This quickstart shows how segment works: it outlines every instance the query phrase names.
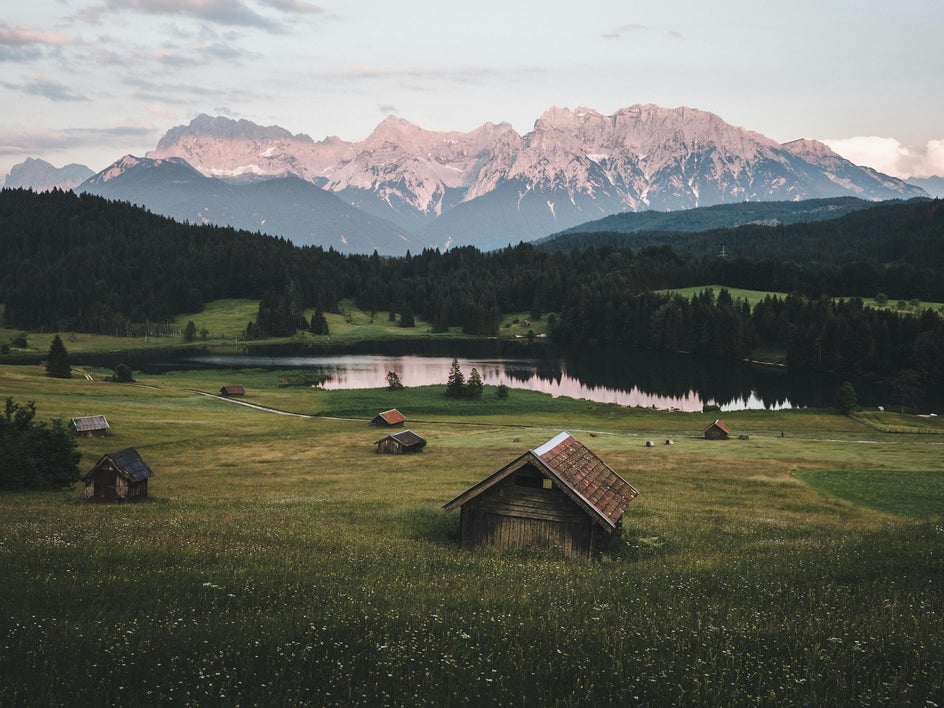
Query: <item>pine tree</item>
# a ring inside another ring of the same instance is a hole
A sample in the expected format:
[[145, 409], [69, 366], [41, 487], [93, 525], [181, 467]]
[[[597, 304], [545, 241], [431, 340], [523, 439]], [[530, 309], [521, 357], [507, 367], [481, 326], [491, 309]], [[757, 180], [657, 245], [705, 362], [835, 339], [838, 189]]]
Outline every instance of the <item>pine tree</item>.
[[71, 378], [71, 366], [69, 362], [68, 353], [58, 334], [57, 334], [52, 341], [47, 357], [46, 375], [51, 377], [62, 378]]
[[467, 397], [474, 400], [481, 398], [483, 387], [483, 382], [476, 368], [472, 367], [465, 391]]
[[447, 380], [446, 391], [447, 396], [453, 398], [459, 398], [463, 397], [465, 386], [465, 380], [459, 365], [458, 361], [455, 357], [452, 362], [449, 375]]

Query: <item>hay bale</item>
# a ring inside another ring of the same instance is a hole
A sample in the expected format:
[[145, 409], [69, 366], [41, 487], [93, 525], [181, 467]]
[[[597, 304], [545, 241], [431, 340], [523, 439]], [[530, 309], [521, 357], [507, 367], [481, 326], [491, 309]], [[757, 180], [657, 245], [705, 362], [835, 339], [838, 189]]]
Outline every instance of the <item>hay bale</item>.
[[653, 441], [649, 440], [647, 440], [645, 444], [647, 448], [648, 447], [653, 447], [654, 445]]

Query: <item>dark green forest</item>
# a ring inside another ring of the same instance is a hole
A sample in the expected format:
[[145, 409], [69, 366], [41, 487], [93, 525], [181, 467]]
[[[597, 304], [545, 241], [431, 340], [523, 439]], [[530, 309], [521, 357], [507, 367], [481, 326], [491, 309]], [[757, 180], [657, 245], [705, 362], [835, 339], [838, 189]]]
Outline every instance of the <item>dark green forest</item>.
[[[529, 312], [532, 318], [553, 314], [552, 336], [560, 342], [615, 344], [704, 354], [724, 358], [745, 358], [758, 347], [782, 349], [790, 366], [854, 373], [878, 379], [897, 377], [916, 387], [944, 384], [944, 321], [940, 312], [903, 313], [865, 308], [860, 298], [883, 293], [892, 299], [944, 301], [944, 205], [938, 200], [876, 206], [829, 221], [778, 227], [751, 226], [698, 233], [652, 232], [632, 235], [634, 247], [606, 243], [607, 234], [570, 235], [543, 245], [522, 244], [487, 253], [468, 247], [382, 258], [377, 255], [345, 255], [315, 247], [297, 247], [283, 239], [215, 226], [180, 224], [131, 205], [63, 191], [38, 194], [25, 190], [0, 191], [0, 294], [6, 326], [27, 330], [78, 331], [126, 335], [160, 327], [178, 313], [197, 313], [207, 301], [230, 297], [260, 298], [260, 313], [248, 334], [255, 337], [282, 336], [308, 326], [301, 314], [306, 308], [336, 313], [343, 298], [353, 298], [363, 310], [398, 312], [406, 321], [419, 316], [439, 332], [457, 326], [470, 335], [496, 336], [503, 313]], [[721, 290], [686, 298], [657, 291], [707, 284], [790, 293], [785, 297], [771, 297], [753, 307]], [[722, 243], [730, 257], [718, 255]]]

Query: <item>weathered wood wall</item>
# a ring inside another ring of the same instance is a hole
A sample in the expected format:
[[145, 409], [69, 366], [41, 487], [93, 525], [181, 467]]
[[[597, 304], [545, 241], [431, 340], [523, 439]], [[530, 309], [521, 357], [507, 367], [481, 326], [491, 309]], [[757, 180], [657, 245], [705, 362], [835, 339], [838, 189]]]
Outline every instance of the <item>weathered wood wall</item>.
[[540, 486], [542, 479], [532, 470], [528, 468], [517, 472], [461, 507], [460, 536], [463, 547], [529, 548], [555, 550], [568, 557], [588, 555], [602, 549], [608, 537], [583, 509], [556, 487], [547, 489]]

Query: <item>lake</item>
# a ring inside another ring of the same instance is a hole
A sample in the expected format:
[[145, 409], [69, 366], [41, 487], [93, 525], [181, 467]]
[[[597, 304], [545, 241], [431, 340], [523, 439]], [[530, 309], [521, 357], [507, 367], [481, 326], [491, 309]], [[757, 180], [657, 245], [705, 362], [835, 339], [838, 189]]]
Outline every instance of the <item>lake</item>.
[[[768, 367], [688, 356], [640, 351], [597, 350], [566, 354], [537, 346], [533, 351], [464, 352], [456, 357], [466, 380], [475, 367], [486, 385], [500, 385], [604, 403], [699, 412], [705, 404], [717, 404], [725, 411], [745, 409], [771, 409], [833, 406], [837, 389], [846, 377], [788, 371], [780, 367]], [[179, 365], [194, 367], [301, 369], [325, 375], [324, 389], [375, 388], [387, 386], [387, 372], [396, 372], [405, 387], [446, 383], [454, 356], [441, 353], [408, 353], [397, 347], [398, 353], [381, 352], [392, 348], [388, 345], [375, 345], [374, 351], [323, 354], [199, 355], [180, 360]], [[881, 388], [853, 379], [861, 405], [881, 405], [887, 403], [887, 395]], [[463, 349], [462, 343], [452, 344], [455, 351]]]

